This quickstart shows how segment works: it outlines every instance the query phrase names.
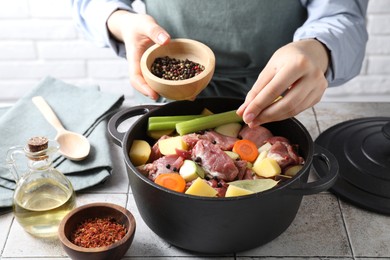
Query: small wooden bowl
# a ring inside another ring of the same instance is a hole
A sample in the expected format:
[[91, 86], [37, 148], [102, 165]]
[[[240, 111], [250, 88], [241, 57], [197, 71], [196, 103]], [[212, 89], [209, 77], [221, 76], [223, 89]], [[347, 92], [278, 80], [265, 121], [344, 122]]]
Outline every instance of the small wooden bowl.
[[[163, 46], [156, 44], [147, 49], [142, 57], [140, 66], [145, 80], [151, 88], [165, 98], [173, 100], [190, 100], [197, 96], [209, 83], [214, 73], [215, 67], [215, 56], [213, 52], [209, 47], [202, 43], [194, 40], [186, 39], [174, 39], [168, 44]], [[151, 67], [156, 58], [165, 56], [182, 60], [187, 59], [200, 64], [205, 67], [204, 71], [191, 78], [182, 80], [169, 80], [160, 78], [151, 73]]]
[[[93, 203], [78, 207], [67, 214], [61, 222], [59, 228], [59, 238], [65, 251], [71, 259], [75, 260], [82, 259], [94, 260], [113, 259], [111, 260], [121, 259], [127, 251], [132, 243], [134, 237], [136, 226], [135, 220], [132, 214], [126, 209], [117, 205], [109, 203]], [[113, 217], [118, 223], [123, 225], [126, 227], [127, 231], [126, 235], [120, 240], [109, 246], [94, 248], [86, 248], [78, 246], [71, 242], [71, 235], [72, 233], [80, 223], [87, 219], [94, 218], [104, 218], [107, 217]]]

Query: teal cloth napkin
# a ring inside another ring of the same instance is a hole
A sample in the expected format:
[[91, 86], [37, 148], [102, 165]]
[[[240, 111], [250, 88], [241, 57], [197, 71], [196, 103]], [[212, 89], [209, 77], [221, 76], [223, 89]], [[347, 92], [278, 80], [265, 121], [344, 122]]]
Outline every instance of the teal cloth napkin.
[[53, 165], [70, 179], [76, 191], [90, 187], [103, 182], [110, 176], [112, 169], [112, 159], [110, 153], [110, 142], [107, 131], [107, 121], [109, 117], [122, 103], [124, 99], [123, 95], [100, 92], [97, 86], [89, 88], [82, 88], [71, 85], [55, 78], [47, 77], [40, 82], [36, 87], [26, 94], [11, 107], [0, 115], [0, 207], [7, 207], [12, 206], [12, 196], [15, 185], [14, 177], [9, 171], [6, 165], [6, 155], [9, 148], [18, 145], [24, 146], [29, 138], [36, 136], [45, 136], [50, 139], [54, 139], [57, 132], [46, 120], [31, 100], [33, 96], [42, 96], [47, 102], [58, 117], [65, 129], [86, 135], [91, 145], [91, 151], [87, 158], [81, 161], [71, 161], [58, 154], [54, 158]]

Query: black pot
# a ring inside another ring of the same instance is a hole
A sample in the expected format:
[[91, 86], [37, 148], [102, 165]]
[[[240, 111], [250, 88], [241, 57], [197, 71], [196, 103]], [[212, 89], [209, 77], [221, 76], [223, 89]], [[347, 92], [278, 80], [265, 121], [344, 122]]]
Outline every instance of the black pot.
[[[294, 118], [264, 125], [274, 134], [286, 137], [293, 143], [298, 144], [300, 149], [299, 154], [304, 157], [306, 162], [302, 170], [293, 178], [270, 190], [260, 193], [245, 196], [229, 198], [210, 198], [187, 195], [168, 190], [154, 183], [138, 172], [130, 160], [128, 153], [134, 139], [141, 139], [153, 142], [146, 134], [148, 118], [152, 116], [196, 114], [207, 108], [215, 113], [236, 109], [243, 103], [243, 99], [225, 98], [203, 98], [192, 101], [178, 101], [162, 105], [148, 105], [133, 107], [119, 112], [112, 117], [109, 123], [109, 131], [116, 144], [122, 146], [124, 158], [134, 198], [141, 216], [147, 225], [159, 236], [171, 244], [187, 250], [206, 253], [231, 253], [251, 249], [267, 243], [277, 237], [286, 230], [294, 219], [299, 208], [303, 195], [315, 194], [328, 189], [335, 183], [338, 172], [338, 163], [332, 154], [319, 146], [314, 144], [310, 135], [302, 124]], [[313, 182], [307, 183], [308, 177], [313, 159], [325, 161], [328, 166], [328, 173], [322, 173], [321, 178]], [[128, 119], [143, 114], [131, 127], [126, 133], [121, 133], [117, 130], [119, 125]]]

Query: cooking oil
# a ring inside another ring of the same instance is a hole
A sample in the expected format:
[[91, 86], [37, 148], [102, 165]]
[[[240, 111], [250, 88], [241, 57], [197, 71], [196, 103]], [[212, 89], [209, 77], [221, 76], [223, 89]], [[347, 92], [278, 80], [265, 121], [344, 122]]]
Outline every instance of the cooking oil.
[[50, 179], [38, 179], [23, 187], [23, 192], [15, 193], [14, 204], [14, 214], [17, 220], [24, 229], [29, 233], [35, 236], [42, 237], [51, 237], [57, 235], [58, 226], [65, 215], [76, 206], [75, 198], [75, 194], [64, 186]]
[[[52, 165], [52, 156], [58, 149], [58, 144], [55, 142], [49, 146], [49, 140], [44, 137], [35, 137], [30, 139], [27, 146], [23, 147], [14, 147], [10, 149], [7, 155], [7, 163], [16, 180], [16, 184], [13, 199], [13, 209], [16, 219], [27, 232], [38, 237], [52, 237], [57, 235], [58, 228], [61, 221], [66, 214], [76, 206], [76, 196], [72, 185], [68, 178], [54, 167]], [[22, 154], [27, 158], [27, 171], [20, 172], [17, 163], [17, 157]]]

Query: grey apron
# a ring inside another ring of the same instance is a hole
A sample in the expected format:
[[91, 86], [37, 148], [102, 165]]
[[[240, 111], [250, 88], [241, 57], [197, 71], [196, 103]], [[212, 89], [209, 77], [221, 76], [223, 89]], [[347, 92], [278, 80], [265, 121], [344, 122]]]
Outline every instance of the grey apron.
[[306, 10], [298, 0], [177, 0], [146, 0], [146, 12], [156, 19], [161, 26], [168, 31], [172, 38], [189, 38], [203, 42], [213, 50], [216, 56], [216, 70], [210, 85], [198, 96], [222, 96], [245, 97], [247, 93], [252, 87], [262, 69], [277, 49], [292, 41], [295, 30], [302, 25], [307, 16]]

